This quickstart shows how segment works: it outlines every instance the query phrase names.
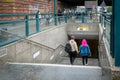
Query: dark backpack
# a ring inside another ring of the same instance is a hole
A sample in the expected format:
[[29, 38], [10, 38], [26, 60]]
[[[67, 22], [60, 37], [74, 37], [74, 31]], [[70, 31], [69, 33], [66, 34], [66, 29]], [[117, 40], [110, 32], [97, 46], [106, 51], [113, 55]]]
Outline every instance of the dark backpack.
[[65, 47], [65, 51], [68, 53], [70, 53], [72, 51], [70, 43], [66, 43]]

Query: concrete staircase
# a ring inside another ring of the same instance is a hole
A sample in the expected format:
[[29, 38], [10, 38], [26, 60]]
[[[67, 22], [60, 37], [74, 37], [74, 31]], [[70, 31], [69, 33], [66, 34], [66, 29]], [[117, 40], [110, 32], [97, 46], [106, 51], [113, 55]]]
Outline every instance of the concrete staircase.
[[0, 80], [103, 80], [101, 79], [102, 77], [102, 72], [100, 67], [96, 66], [84, 66], [72, 65], [68, 65], [52, 64], [41, 64], [25, 63], [8, 63], [8, 64], [1, 68], [0, 73]]
[[[70, 62], [70, 60], [68, 56], [66, 57], [60, 57], [59, 61], [55, 64], [60, 64], [71, 65]], [[86, 66], [99, 66], [99, 62], [97, 58], [88, 58], [88, 65]], [[80, 65], [78, 66], [82, 65], [80, 66], [84, 65], [82, 63], [82, 58], [76, 58], [73, 64], [76, 65]]]

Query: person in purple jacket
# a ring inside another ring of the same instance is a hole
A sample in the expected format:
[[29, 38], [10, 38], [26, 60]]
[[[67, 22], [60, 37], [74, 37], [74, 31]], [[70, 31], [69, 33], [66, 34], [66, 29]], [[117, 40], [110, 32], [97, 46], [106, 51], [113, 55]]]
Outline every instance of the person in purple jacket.
[[83, 65], [87, 65], [88, 63], [88, 56], [92, 54], [91, 53], [88, 43], [87, 45], [87, 40], [86, 39], [82, 39], [82, 42], [79, 48], [79, 53], [82, 57], [82, 61]]

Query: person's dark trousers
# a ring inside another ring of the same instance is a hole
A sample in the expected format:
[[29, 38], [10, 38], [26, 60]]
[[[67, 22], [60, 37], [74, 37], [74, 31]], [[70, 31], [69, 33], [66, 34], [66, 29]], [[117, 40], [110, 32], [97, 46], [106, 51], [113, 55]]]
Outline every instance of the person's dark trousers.
[[82, 56], [82, 61], [83, 65], [84, 65], [88, 63], [88, 56]]
[[71, 52], [69, 54], [70, 58], [70, 62], [72, 65], [75, 59], [77, 54], [76, 55], [76, 51]]

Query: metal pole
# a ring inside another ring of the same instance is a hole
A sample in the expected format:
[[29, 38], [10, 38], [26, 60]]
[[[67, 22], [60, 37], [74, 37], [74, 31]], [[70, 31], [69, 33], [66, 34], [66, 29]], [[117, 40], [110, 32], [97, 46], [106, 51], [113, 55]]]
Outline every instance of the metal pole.
[[85, 16], [83, 11], [82, 16], [82, 23], [84, 23], [84, 16]]
[[26, 15], [26, 22], [25, 20], [26, 28], [26, 36], [29, 36], [29, 15]]
[[54, 0], [54, 22], [56, 26], [57, 24], [57, 18], [56, 9], [57, 5], [56, 7], [57, 3], [57, 0]]
[[39, 32], [40, 30], [40, 25], [39, 14], [36, 14], [36, 31]]
[[118, 66], [120, 67], [120, 24], [119, 19], [120, 21], [120, 13], [119, 12], [120, 8], [119, 10], [120, 0], [114, 0], [112, 1], [113, 3], [113, 18], [114, 32], [113, 30], [114, 36], [114, 53], [115, 57], [114, 55], [115, 59], [115, 66], [119, 67]]
[[[110, 24], [111, 22], [110, 27], [110, 52], [113, 58], [114, 58], [114, 29], [113, 25], [113, 21], [111, 18], [111, 20]], [[112, 16], [110, 17], [112, 18]]]

